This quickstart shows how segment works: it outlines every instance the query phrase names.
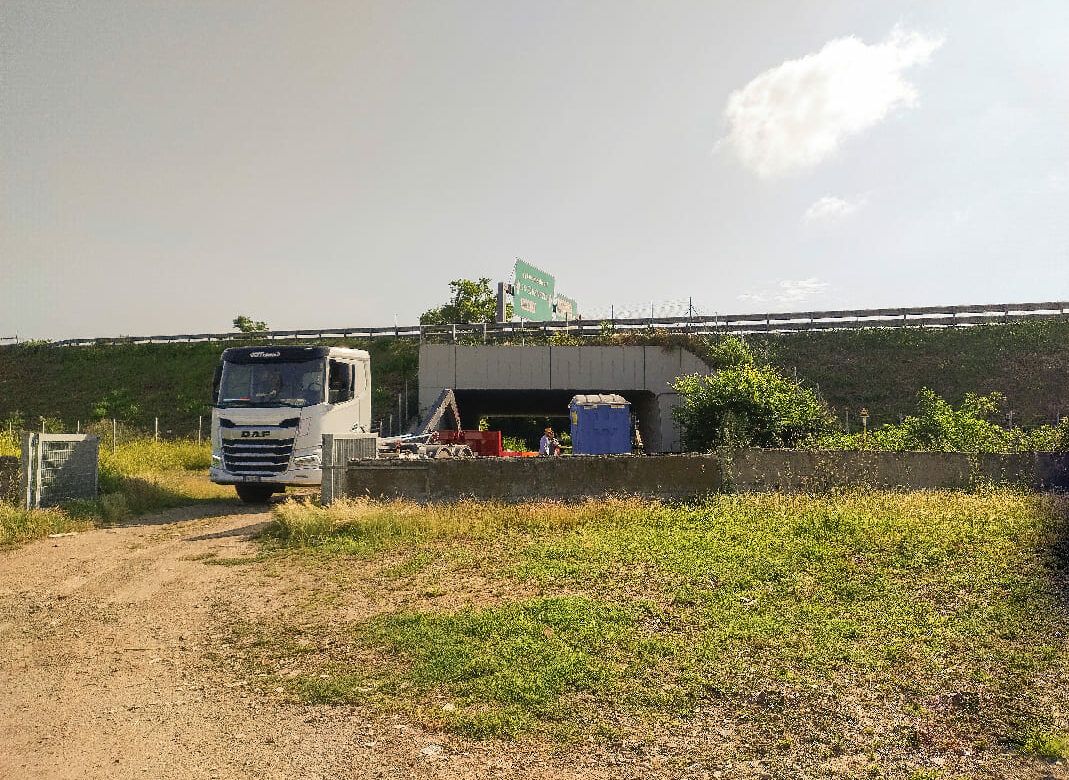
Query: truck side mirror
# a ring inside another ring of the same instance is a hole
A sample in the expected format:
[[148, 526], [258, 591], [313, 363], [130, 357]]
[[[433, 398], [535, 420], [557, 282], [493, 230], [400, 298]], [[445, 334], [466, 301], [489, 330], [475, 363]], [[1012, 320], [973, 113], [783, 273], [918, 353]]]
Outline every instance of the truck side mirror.
[[222, 368], [222, 364], [218, 364], [215, 368], [213, 380], [211, 397], [210, 402], [213, 406], [219, 404], [219, 393], [221, 381]]
[[350, 364], [334, 361], [330, 361], [330, 374], [328, 386], [328, 402], [333, 404], [347, 401], [352, 399], [352, 390], [353, 368]]

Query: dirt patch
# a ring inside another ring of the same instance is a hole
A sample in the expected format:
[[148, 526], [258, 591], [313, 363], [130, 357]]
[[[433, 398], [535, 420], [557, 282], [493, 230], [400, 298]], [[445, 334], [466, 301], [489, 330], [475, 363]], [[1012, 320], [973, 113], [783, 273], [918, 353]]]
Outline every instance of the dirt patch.
[[[509, 778], [716, 778], [859, 777], [873, 774], [872, 756], [837, 751], [835, 734], [866, 725], [819, 718], [821, 699], [795, 703], [759, 690], [748, 705], [711, 700], [687, 717], [656, 725], [629, 722], [620, 714], [619, 740], [563, 745], [537, 741], [471, 741], [361, 706], [308, 706], [260, 690], [226, 654], [234, 618], [253, 620], [297, 610], [316, 620], [358, 621], [390, 609], [462, 606], [458, 592], [481, 603], [516, 596], [474, 574], [452, 572], [439, 578], [432, 559], [419, 574], [420, 589], [346, 591], [346, 584], [383, 577], [407, 563], [403, 556], [367, 562], [329, 563], [320, 567], [291, 564], [282, 557], [242, 566], [259, 553], [254, 537], [271, 519], [268, 511], [220, 504], [168, 511], [127, 525], [45, 540], [0, 555], [0, 777], [41, 778]], [[933, 745], [902, 753], [902, 762], [878, 769], [883, 777], [1000, 777], [1009, 766], [1031, 777], [1069, 778], [1066, 764], [1021, 758], [993, 745], [982, 753]], [[858, 699], [857, 713], [875, 711], [881, 703]]]
[[383, 717], [356, 707], [312, 707], [275, 700], [249, 690], [245, 680], [229, 676], [205, 654], [218, 650], [226, 629], [220, 614], [260, 614], [306, 586], [273, 567], [211, 565], [211, 560], [251, 557], [258, 551], [252, 537], [271, 519], [269, 513], [221, 504], [173, 510], [129, 525], [40, 541], [0, 556], [0, 776], [30, 778], [237, 778], [436, 777], [515, 776], [553, 778], [615, 776], [604, 753], [562, 752], [554, 745], [468, 742], [443, 733], [431, 733], [400, 717]]

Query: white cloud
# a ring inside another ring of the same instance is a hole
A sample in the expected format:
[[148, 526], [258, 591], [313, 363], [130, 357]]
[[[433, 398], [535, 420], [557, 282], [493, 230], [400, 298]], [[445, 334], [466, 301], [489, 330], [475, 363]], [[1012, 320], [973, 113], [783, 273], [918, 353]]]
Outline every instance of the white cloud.
[[805, 213], [803, 219], [808, 224], [831, 224], [852, 215], [867, 204], [867, 198], [862, 198], [853, 202], [832, 196], [823, 196], [810, 206]]
[[783, 280], [761, 291], [740, 294], [736, 297], [742, 301], [761, 303], [794, 304], [803, 302], [809, 299], [823, 294], [829, 284], [816, 278], [810, 278], [803, 280]]
[[917, 105], [917, 90], [901, 74], [908, 67], [925, 63], [943, 41], [895, 26], [885, 42], [869, 45], [852, 36], [829, 41], [819, 52], [786, 62], [765, 72], [729, 96], [725, 112], [731, 130], [723, 141], [731, 145], [746, 166], [765, 178], [814, 167], [836, 151], [843, 141], [881, 122], [893, 109]]

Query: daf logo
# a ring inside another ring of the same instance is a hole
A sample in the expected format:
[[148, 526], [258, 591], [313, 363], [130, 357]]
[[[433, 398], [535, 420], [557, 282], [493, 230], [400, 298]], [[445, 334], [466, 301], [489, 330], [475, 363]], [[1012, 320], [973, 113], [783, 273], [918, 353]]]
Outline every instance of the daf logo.
[[267, 430], [263, 430], [259, 431], [253, 430], [255, 431], [241, 431], [241, 438], [263, 438], [271, 436], [271, 431]]
[[264, 351], [257, 351], [249, 353], [249, 358], [275, 358], [280, 357], [281, 353], [277, 351], [272, 352]]

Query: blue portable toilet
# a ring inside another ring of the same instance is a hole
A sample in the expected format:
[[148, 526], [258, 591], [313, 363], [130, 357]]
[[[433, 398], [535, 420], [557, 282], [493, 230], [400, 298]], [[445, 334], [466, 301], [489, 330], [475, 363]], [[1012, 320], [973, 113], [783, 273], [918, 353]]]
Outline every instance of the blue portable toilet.
[[569, 405], [571, 424], [572, 454], [631, 454], [631, 432], [630, 403], [618, 394], [587, 394], [573, 396]]

